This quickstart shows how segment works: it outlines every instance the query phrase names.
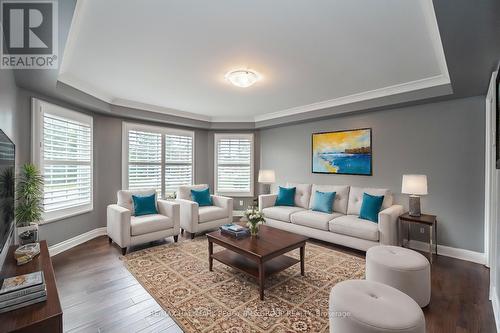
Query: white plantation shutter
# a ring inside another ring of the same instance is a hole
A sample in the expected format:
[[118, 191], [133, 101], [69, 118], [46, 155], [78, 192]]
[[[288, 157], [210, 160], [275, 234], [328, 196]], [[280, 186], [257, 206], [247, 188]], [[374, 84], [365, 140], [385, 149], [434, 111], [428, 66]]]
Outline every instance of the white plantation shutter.
[[137, 189], [152, 188], [156, 189], [158, 194], [161, 194], [162, 174], [161, 176], [162, 162], [162, 135], [158, 133], [154, 133], [142, 131], [130, 130], [128, 133], [128, 189]]
[[156, 188], [159, 197], [164, 197], [177, 191], [180, 185], [190, 185], [193, 181], [193, 132], [166, 128], [128, 123], [124, 123], [124, 154], [127, 158], [124, 162], [123, 171], [124, 169], [123, 187], [130, 189]]
[[44, 214], [44, 220], [49, 221], [82, 212], [92, 210], [93, 172], [93, 146], [92, 117], [35, 99], [33, 106], [34, 113], [34, 161], [39, 167], [44, 179], [44, 194], [43, 198]]
[[237, 196], [253, 196], [253, 134], [215, 134], [216, 150], [216, 172], [215, 176], [216, 180], [216, 193]]
[[165, 192], [169, 194], [176, 192], [180, 185], [192, 185], [193, 173], [193, 169], [192, 165], [193, 159], [193, 137], [191, 136], [176, 135], [172, 134], [167, 134], [165, 137]]

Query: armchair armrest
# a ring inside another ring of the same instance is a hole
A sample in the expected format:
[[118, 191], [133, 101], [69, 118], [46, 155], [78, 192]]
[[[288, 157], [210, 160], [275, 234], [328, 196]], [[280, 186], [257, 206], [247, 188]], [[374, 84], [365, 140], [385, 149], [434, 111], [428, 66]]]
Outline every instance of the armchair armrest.
[[259, 195], [258, 200], [259, 210], [261, 211], [265, 208], [271, 207], [275, 205], [277, 194], [266, 194], [264, 195]]
[[232, 222], [233, 208], [233, 199], [229, 197], [222, 196], [216, 195], [211, 195], [212, 201], [215, 206], [225, 209], [227, 213], [227, 218], [228, 216]]
[[107, 232], [108, 236], [116, 242], [122, 248], [126, 247], [130, 245], [130, 225], [131, 211], [125, 208], [115, 204], [107, 206]]
[[157, 204], [160, 215], [161, 214], [168, 217], [172, 218], [174, 222], [174, 231], [178, 234], [180, 231], [180, 204], [172, 201], [161, 200], [157, 200]]
[[398, 231], [398, 217], [402, 214], [404, 210], [403, 206], [399, 205], [394, 205], [380, 212], [379, 213], [378, 218], [379, 220], [378, 225], [380, 233], [380, 243], [384, 245], [398, 245], [399, 232]]
[[233, 208], [233, 200], [232, 198], [218, 195], [211, 195], [212, 201], [214, 205], [221, 208], [226, 209], [229, 207]]
[[199, 216], [199, 207], [198, 203], [190, 200], [182, 199], [177, 199], [174, 201], [180, 205], [180, 227], [185, 230], [191, 233], [195, 233], [197, 229], [197, 225]]

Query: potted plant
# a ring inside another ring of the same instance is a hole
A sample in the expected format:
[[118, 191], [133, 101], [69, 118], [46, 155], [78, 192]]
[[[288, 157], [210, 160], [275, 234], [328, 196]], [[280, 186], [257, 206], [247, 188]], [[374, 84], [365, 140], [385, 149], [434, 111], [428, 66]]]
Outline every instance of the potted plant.
[[21, 168], [21, 172], [18, 178], [16, 193], [16, 199], [17, 203], [15, 211], [16, 225], [17, 226], [16, 231], [18, 242], [22, 244], [32, 243], [38, 241], [38, 223], [42, 220], [43, 206], [43, 179], [37, 167], [32, 164], [24, 164]]
[[247, 220], [247, 225], [250, 231], [252, 237], [258, 236], [257, 235], [259, 230], [259, 226], [265, 222], [264, 214], [257, 209], [255, 205], [254, 205], [247, 209], [244, 214]]

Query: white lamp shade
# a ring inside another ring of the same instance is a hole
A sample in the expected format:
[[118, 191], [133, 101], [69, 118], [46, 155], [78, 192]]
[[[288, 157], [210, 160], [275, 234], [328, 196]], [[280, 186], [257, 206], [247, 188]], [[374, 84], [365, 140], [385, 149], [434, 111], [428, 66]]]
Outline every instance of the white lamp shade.
[[403, 175], [402, 184], [402, 193], [406, 194], [417, 195], [428, 195], [427, 183], [427, 179], [426, 175]]
[[270, 170], [262, 169], [264, 170], [259, 170], [258, 181], [259, 183], [266, 184], [271, 184], [275, 182], [275, 174], [274, 170]]

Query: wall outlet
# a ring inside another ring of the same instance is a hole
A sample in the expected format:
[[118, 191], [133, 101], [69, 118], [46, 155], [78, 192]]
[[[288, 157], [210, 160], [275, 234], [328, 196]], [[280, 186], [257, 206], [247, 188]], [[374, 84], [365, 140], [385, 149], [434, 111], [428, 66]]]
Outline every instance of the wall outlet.
[[239, 206], [242, 207], [243, 205], [243, 200], [239, 200]]
[[421, 227], [420, 229], [420, 233], [423, 234], [425, 233], [425, 228]]

